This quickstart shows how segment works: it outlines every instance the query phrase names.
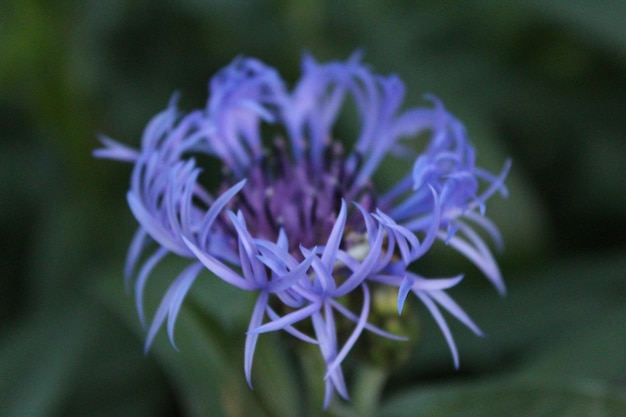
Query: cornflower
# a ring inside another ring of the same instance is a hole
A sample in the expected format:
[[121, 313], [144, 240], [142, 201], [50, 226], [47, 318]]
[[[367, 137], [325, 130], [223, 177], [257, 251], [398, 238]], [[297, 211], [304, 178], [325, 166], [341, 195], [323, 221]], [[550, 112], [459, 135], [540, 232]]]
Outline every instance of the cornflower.
[[[508, 161], [497, 176], [475, 165], [475, 151], [461, 122], [448, 112], [436, 97], [426, 96], [432, 105], [400, 111], [406, 89], [398, 77], [374, 75], [355, 53], [347, 62], [319, 63], [309, 56], [303, 58], [302, 75], [291, 92], [276, 71], [256, 59], [238, 58], [211, 78], [207, 106], [187, 113], [178, 111], [176, 94], [166, 109], [152, 119], [144, 131], [139, 151], [101, 136], [104, 147], [93, 152], [96, 156], [133, 163], [128, 203], [140, 226], [130, 246], [125, 271], [127, 283], [133, 282], [139, 319], [145, 327], [143, 300], [145, 284], [156, 265], [169, 253], [189, 259], [189, 265], [171, 282], [150, 324], [145, 345], [147, 351], [159, 329], [167, 322], [167, 333], [174, 347], [174, 324], [186, 294], [203, 269], [239, 289], [257, 293], [245, 340], [244, 373], [250, 386], [253, 357], [259, 334], [281, 330], [304, 342], [317, 345], [326, 365], [324, 408], [336, 392], [345, 399], [349, 398], [341, 364], [365, 330], [385, 338], [406, 340], [369, 322], [373, 287], [390, 286], [398, 290], [397, 309], [400, 314], [409, 293], [413, 293], [429, 311], [443, 333], [458, 368], [458, 352], [441, 307], [479, 336], [482, 331], [445, 291], [461, 282], [463, 275], [429, 280], [408, 268], [439, 239], [472, 261], [502, 294], [506, 287], [489, 248], [476, 229], [485, 232], [499, 247], [502, 243], [497, 227], [484, 215], [486, 201], [496, 192], [506, 195], [504, 180], [511, 165]], [[350, 151], [337, 139], [335, 125], [342, 108], [351, 97], [361, 124]], [[380, 165], [395, 158], [412, 161], [414, 166], [388, 190], [379, 190], [371, 180]], [[219, 160], [219, 165], [204, 167], [213, 172], [221, 169], [221, 185], [210, 191], [198, 181], [202, 170], [195, 157], [209, 156]], [[351, 311], [342, 300], [355, 294], [362, 305], [358, 311]], [[338, 335], [338, 321], [352, 323], [352, 330], [346, 338]], [[136, 273], [135, 269], [145, 251], [156, 246]], [[414, 150], [419, 146], [424, 150], [416, 155]]]

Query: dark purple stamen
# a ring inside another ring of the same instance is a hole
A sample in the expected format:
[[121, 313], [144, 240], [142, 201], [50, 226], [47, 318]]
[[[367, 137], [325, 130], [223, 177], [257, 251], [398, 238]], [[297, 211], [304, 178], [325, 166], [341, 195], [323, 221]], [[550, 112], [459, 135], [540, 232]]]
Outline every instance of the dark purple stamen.
[[[281, 228], [284, 228], [289, 240], [289, 251], [300, 259], [299, 245], [309, 247], [326, 244], [343, 200], [347, 203], [357, 202], [369, 211], [375, 210], [376, 194], [370, 183], [358, 188], [354, 186], [361, 158], [356, 155], [346, 156], [341, 145], [337, 143], [331, 143], [325, 148], [322, 172], [314, 168], [313, 164], [307, 159], [297, 162], [292, 159], [283, 140], [278, 139], [273, 142], [270, 153], [257, 160], [247, 173], [247, 184], [231, 202], [229, 208], [234, 211], [242, 210], [245, 218], [250, 219], [248, 228], [253, 237], [276, 241]], [[361, 231], [363, 223], [356, 213], [347, 220], [347, 230]], [[237, 234], [225, 214], [220, 221], [223, 228]], [[222, 189], [226, 190], [240, 179], [224, 178]]]

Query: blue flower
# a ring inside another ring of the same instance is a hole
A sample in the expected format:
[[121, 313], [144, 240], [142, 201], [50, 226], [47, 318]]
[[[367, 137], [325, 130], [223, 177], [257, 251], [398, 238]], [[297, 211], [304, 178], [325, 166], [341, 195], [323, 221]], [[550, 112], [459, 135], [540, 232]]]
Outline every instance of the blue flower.
[[[243, 369], [250, 384], [253, 355], [259, 335], [281, 329], [306, 343], [317, 345], [326, 364], [325, 407], [336, 391], [347, 400], [348, 395], [341, 364], [365, 330], [386, 338], [405, 340], [369, 323], [372, 287], [387, 286], [397, 288], [399, 314], [410, 292], [421, 301], [441, 328], [458, 367], [458, 351], [441, 311], [441, 307], [478, 335], [482, 332], [445, 291], [461, 282], [462, 276], [429, 280], [408, 269], [439, 239], [474, 263], [501, 293], [505, 290], [498, 266], [477, 228], [501, 246], [501, 238], [495, 225], [484, 215], [486, 202], [496, 191], [506, 195], [504, 180], [511, 165], [507, 162], [500, 174], [494, 175], [475, 165], [475, 152], [460, 121], [448, 112], [437, 98], [427, 97], [433, 105], [401, 111], [405, 85], [395, 76], [384, 77], [372, 73], [355, 54], [346, 62], [319, 63], [305, 56], [302, 77], [290, 91], [276, 71], [257, 60], [238, 58], [211, 79], [209, 99], [205, 107], [185, 114], [178, 111], [176, 98], [146, 126], [139, 151], [102, 137], [103, 148], [95, 151], [96, 156], [130, 162], [134, 165], [127, 201], [140, 226], [130, 246], [126, 268], [127, 284], [134, 283], [137, 311], [144, 325], [143, 290], [154, 267], [169, 253], [190, 259], [189, 265], [171, 282], [148, 329], [146, 350], [166, 320], [169, 338], [174, 345], [174, 325], [184, 297], [203, 268], [233, 286], [258, 295], [247, 330]], [[379, 166], [392, 158], [409, 159], [414, 166], [388, 190], [381, 190], [371, 181]], [[339, 140], [335, 125], [341, 110], [353, 101], [361, 125], [348, 151]], [[208, 154], [221, 164], [202, 168], [221, 172], [221, 186], [208, 190], [198, 181], [202, 171], [194, 157]], [[342, 300], [357, 293], [361, 308], [352, 312]], [[338, 323], [352, 323], [352, 332], [344, 336], [337, 333]], [[135, 273], [140, 256], [151, 247], [157, 247]], [[424, 148], [418, 156], [411, 149]]]

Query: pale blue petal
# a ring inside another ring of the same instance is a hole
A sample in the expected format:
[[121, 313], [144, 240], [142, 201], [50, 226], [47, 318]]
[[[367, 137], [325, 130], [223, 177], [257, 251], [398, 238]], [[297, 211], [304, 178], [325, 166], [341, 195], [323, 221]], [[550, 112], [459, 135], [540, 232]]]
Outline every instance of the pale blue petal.
[[243, 188], [247, 181], [244, 179], [230, 188], [214, 201], [205, 216], [200, 227], [201, 233], [199, 241], [201, 245], [205, 245], [210, 233], [211, 226], [217, 217], [222, 211], [228, 202]]
[[362, 285], [363, 293], [364, 297], [362, 311], [356, 326], [352, 333], [334, 360], [328, 366], [325, 378], [328, 378], [333, 371], [340, 365], [356, 342], [366, 325], [370, 309], [370, 293], [367, 285]]
[[306, 272], [310, 266], [313, 261], [316, 257], [313, 252], [309, 257], [302, 261], [298, 267], [290, 271], [284, 275], [279, 276], [277, 279], [273, 279], [267, 286], [267, 291], [274, 292], [279, 292], [285, 290], [293, 285], [295, 282], [303, 277], [306, 278]]
[[330, 235], [325, 246], [321, 259], [322, 263], [328, 268], [331, 269], [335, 261], [337, 251], [342, 240], [343, 236], [347, 213], [347, 208], [345, 203], [342, 199], [341, 208]]
[[258, 289], [255, 283], [246, 280], [220, 261], [208, 253], [205, 253], [183, 236], [183, 240], [187, 246], [204, 266], [212, 272], [219, 278], [241, 289], [250, 291]]
[[404, 277], [398, 291], [398, 299], [397, 304], [398, 310], [398, 314], [401, 314], [408, 294], [413, 287], [414, 279], [407, 274]]
[[131, 278], [136, 265], [138, 260], [145, 245], [148, 239], [148, 235], [143, 227], [139, 227], [134, 235], [129, 248], [126, 259], [124, 271], [125, 283], [126, 288], [129, 287]]
[[357, 270], [355, 270], [335, 292], [334, 296], [341, 296], [350, 292], [360, 285], [365, 280], [380, 256], [382, 251], [381, 245], [382, 246], [384, 235], [383, 230], [379, 229], [374, 244], [370, 247], [370, 251]]
[[177, 288], [173, 293], [169, 304], [170, 304], [168, 315], [167, 331], [170, 342], [175, 349], [178, 350], [174, 340], [174, 326], [182, 303], [188, 291], [202, 269], [202, 265], [198, 262], [191, 265], [184, 271], [172, 286], [176, 284]]
[[[248, 332], [246, 337], [244, 353], [244, 371], [247, 383], [252, 389], [251, 375], [254, 353], [259, 334]], [[259, 296], [255, 304], [252, 315], [250, 320], [248, 329], [251, 330], [258, 327], [262, 323], [264, 312], [268, 304], [269, 295], [264, 291], [259, 294]]]
[[437, 323], [444, 336], [449, 347], [453, 358], [455, 368], [459, 368], [459, 358], [458, 353], [453, 337], [447, 324], [444, 318], [441, 314], [435, 303], [429, 297], [428, 293], [420, 291], [415, 291], [415, 293], [420, 299], [427, 308]]
[[481, 330], [465, 312], [449, 295], [442, 291], [429, 291], [428, 295], [443, 307], [451, 314], [460, 321], [477, 335], [484, 336]]
[[184, 257], [189, 257], [190, 253], [188, 249], [179, 243], [174, 236], [171, 235], [169, 231], [165, 229], [161, 223], [154, 218], [152, 214], [148, 211], [135, 195], [130, 192], [127, 195], [128, 203], [136, 218], [143, 228], [149, 233], [151, 237], [168, 250]]
[[159, 329], [170, 312], [175, 312], [174, 320], [168, 326], [168, 331], [171, 342], [176, 350], [177, 349], [173, 342], [173, 328], [175, 319], [183, 299], [186, 293], [200, 270], [199, 264], [192, 264], [179, 275], [169, 287], [159, 306], [149, 329], [144, 348], [147, 353]]
[[135, 301], [140, 323], [145, 329], [145, 318], [143, 304], [144, 287], [150, 274], [154, 268], [164, 257], [169, 252], [164, 248], [160, 247], [146, 262], [141, 269], [135, 284]]
[[306, 306], [299, 310], [287, 314], [278, 319], [264, 324], [254, 329], [249, 330], [247, 334], [257, 333], [255, 334], [265, 333], [282, 329], [308, 317], [320, 310], [322, 304], [314, 303]]
[[134, 162], [138, 159], [139, 153], [137, 150], [122, 144], [104, 135], [98, 135], [98, 139], [104, 146], [104, 148], [94, 150], [92, 154], [96, 157], [116, 160], [126, 162]]
[[[305, 342], [312, 344], [318, 344], [318, 341], [296, 329], [294, 326], [289, 325], [284, 327], [283, 326], [283, 330], [289, 333], [295, 337]], [[266, 309], [268, 316], [271, 320], [277, 320], [281, 317], [268, 305]]]
[[451, 288], [455, 286], [462, 281], [463, 275], [458, 276], [450, 278], [444, 278], [428, 279], [418, 276], [414, 274], [409, 274], [413, 277], [412, 284], [412, 289], [417, 290], [431, 291], [435, 291], [447, 289]]

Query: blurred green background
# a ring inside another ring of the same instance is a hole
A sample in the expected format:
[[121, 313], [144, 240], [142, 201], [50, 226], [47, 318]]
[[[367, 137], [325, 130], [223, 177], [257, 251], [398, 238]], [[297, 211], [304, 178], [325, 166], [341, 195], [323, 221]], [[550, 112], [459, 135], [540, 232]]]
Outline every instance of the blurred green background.
[[182, 93], [181, 107], [189, 109], [204, 105], [208, 78], [238, 55], [255, 56], [276, 67], [290, 83], [298, 77], [301, 54], [307, 50], [320, 60], [344, 59], [359, 47], [365, 51], [365, 59], [379, 74], [397, 73], [407, 84], [407, 105], [423, 104], [423, 93], [434, 93], [464, 122], [479, 150], [479, 164], [497, 172], [508, 155], [513, 159], [509, 200], [494, 198], [487, 212], [501, 226], [508, 248], [499, 258], [510, 292], [502, 300], [466, 261], [433, 256], [453, 272], [468, 270], [468, 282], [452, 293], [489, 335], [479, 340], [455, 325], [462, 362], [460, 372], [454, 371], [444, 342], [430, 321], [423, 320], [423, 343], [418, 343], [409, 365], [389, 379], [380, 416], [612, 415], [626, 415], [626, 76], [626, 3], [618, 0], [482, 1], [308, 1], [184, 0], [180, 1], [8, 0], [0, 4], [0, 416], [99, 416], [316, 415], [322, 402], [306, 401], [307, 394], [287, 383], [297, 376], [276, 352], [282, 348], [270, 337], [262, 346], [254, 369], [261, 387], [251, 392], [242, 384], [243, 326], [250, 309], [229, 307], [235, 294], [198, 283], [179, 323], [180, 354], [161, 337], [150, 356], [142, 355], [143, 332], [138, 325], [131, 296], [124, 294], [122, 275], [124, 255], [136, 225], [125, 202], [130, 166], [92, 158], [98, 132], [136, 146], [147, 120], [164, 107], [174, 90]]

